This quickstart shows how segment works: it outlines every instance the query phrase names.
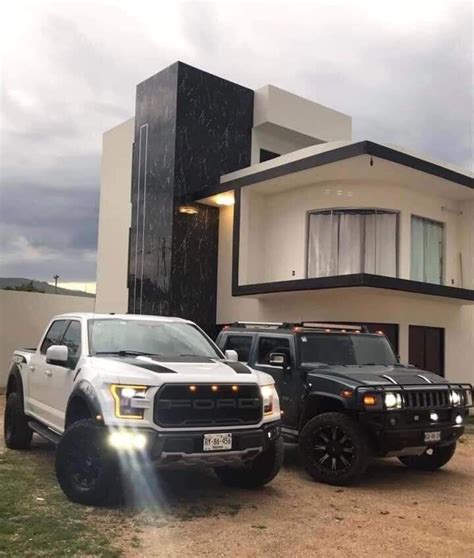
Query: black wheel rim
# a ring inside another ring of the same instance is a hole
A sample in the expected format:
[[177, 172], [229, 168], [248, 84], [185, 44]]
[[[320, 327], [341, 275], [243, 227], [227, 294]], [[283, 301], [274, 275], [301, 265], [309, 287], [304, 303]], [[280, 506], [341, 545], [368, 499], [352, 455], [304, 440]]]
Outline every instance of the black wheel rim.
[[78, 489], [83, 490], [90, 490], [95, 486], [101, 476], [102, 468], [102, 464], [99, 452], [91, 443], [85, 442], [83, 443], [77, 443], [71, 447], [67, 453], [66, 462], [67, 473], [72, 485]]
[[332, 425], [328, 425], [320, 428], [314, 432], [311, 438], [311, 456], [314, 465], [328, 473], [338, 475], [349, 471], [352, 467], [355, 461], [356, 453], [353, 442], [349, 434], [341, 427]]

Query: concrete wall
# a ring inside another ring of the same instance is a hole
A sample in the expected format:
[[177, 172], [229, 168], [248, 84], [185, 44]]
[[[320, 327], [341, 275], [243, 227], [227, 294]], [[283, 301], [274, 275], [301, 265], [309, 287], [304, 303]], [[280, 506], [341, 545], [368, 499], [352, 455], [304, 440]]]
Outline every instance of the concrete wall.
[[134, 139], [134, 120], [133, 118], [106, 132], [103, 136], [98, 242], [97, 267], [97, 282], [96, 307], [98, 312], [127, 312], [128, 302], [127, 275], [128, 261], [129, 228], [131, 223], [131, 183], [132, 161], [132, 147]]
[[94, 311], [95, 298], [14, 291], [0, 290], [0, 389], [5, 388], [8, 370], [8, 363], [15, 348], [33, 347], [37, 345], [42, 334], [51, 317], [58, 314], [72, 312], [90, 312]]
[[[467, 287], [472, 278], [474, 257], [473, 253], [474, 215], [473, 205], [423, 193], [391, 183], [375, 182], [338, 181], [306, 186], [273, 194], [260, 194], [258, 187], [245, 187], [242, 192], [242, 209], [241, 234], [253, 241], [241, 243], [241, 259], [243, 266], [239, 271], [241, 284], [297, 279], [305, 278], [307, 219], [307, 212], [320, 209], [365, 207], [399, 211], [399, 278], [410, 279], [411, 229], [411, 214], [425, 217], [444, 223], [445, 245], [443, 277], [446, 285]], [[460, 256], [462, 252], [464, 286], [461, 280]], [[447, 205], [451, 210], [443, 210]]]

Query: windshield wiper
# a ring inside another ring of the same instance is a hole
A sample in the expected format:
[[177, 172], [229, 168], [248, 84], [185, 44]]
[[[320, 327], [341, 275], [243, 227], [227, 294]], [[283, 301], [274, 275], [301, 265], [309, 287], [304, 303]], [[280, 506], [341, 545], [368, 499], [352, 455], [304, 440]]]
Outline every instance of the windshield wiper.
[[98, 351], [94, 354], [97, 355], [116, 355], [124, 357], [129, 356], [161, 356], [160, 354], [131, 350], [120, 350], [118, 351]]

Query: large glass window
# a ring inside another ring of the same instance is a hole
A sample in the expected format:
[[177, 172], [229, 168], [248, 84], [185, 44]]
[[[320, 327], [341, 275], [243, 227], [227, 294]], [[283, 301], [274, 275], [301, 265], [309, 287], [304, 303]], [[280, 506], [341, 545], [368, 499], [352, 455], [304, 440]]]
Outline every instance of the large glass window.
[[424, 282], [442, 284], [443, 237], [443, 224], [424, 218], [412, 216], [411, 221], [411, 279]]
[[308, 263], [308, 277], [320, 277], [358, 273], [365, 273], [397, 277], [397, 213], [388, 211], [368, 209], [344, 209], [317, 212], [309, 214]]

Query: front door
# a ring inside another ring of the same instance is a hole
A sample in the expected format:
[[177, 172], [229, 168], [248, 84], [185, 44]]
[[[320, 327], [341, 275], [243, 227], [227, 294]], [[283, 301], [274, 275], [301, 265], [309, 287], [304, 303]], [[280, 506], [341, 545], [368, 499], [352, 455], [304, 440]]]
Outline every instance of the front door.
[[409, 362], [418, 368], [429, 371], [444, 376], [444, 329], [424, 326], [413, 326], [409, 325]]

